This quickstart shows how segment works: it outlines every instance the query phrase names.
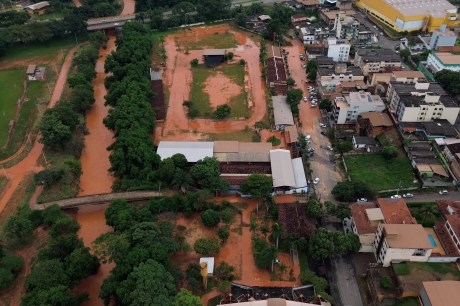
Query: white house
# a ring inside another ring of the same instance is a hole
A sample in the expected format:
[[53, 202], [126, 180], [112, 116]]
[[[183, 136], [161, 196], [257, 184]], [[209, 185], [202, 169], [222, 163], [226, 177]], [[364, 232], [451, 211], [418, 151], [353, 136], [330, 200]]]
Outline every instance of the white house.
[[432, 252], [433, 247], [428, 239], [428, 235], [421, 224], [380, 224], [377, 230], [375, 239], [373, 244], [374, 254], [378, 263], [385, 267], [389, 267], [392, 263], [411, 262], [427, 262]]
[[433, 52], [428, 55], [427, 61], [427, 65], [430, 69], [433, 74], [445, 69], [458, 72], [460, 71], [460, 55], [452, 53], [446, 52]]
[[327, 56], [332, 58], [336, 62], [348, 62], [350, 48], [351, 46], [349, 42], [345, 40], [339, 40], [335, 38], [328, 38], [327, 41], [327, 45], [328, 51]]

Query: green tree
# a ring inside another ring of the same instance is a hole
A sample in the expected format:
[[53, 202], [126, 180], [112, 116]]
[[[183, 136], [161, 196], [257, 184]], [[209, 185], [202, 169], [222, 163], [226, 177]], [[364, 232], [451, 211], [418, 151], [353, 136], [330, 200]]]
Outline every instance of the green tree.
[[44, 145], [54, 149], [62, 148], [71, 138], [71, 131], [70, 127], [64, 124], [60, 119], [57, 113], [46, 110], [40, 122], [38, 127], [40, 132], [42, 136], [39, 141], [44, 144]]
[[0, 290], [5, 290], [9, 288], [13, 282], [15, 277], [13, 273], [10, 270], [0, 267]]
[[276, 257], [277, 251], [275, 246], [269, 244], [266, 240], [254, 236], [253, 241], [253, 254], [255, 262], [257, 267], [264, 269], [269, 269]]
[[282, 232], [282, 225], [278, 222], [276, 222], [272, 224], [271, 231], [272, 237], [276, 239], [276, 249], [278, 249], [279, 242], [279, 238]]
[[398, 149], [394, 146], [387, 146], [383, 148], [381, 153], [385, 159], [390, 160], [396, 158], [398, 155]]
[[246, 64], [246, 61], [243, 59], [240, 59], [239, 63], [242, 67], [243, 66]]
[[174, 188], [179, 189], [183, 192], [185, 193], [190, 186], [192, 185], [193, 181], [190, 175], [187, 171], [177, 168], [176, 169], [173, 178], [171, 182], [171, 186]]
[[130, 248], [130, 243], [126, 234], [125, 233], [109, 232], [98, 237], [93, 243], [93, 247], [94, 253], [99, 259], [103, 263], [107, 263], [117, 262], [121, 261], [128, 252]]
[[286, 99], [287, 103], [290, 105], [292, 113], [296, 115], [300, 114], [299, 113], [299, 109], [298, 106], [303, 96], [303, 92], [302, 90], [297, 88], [298, 89], [292, 89], [287, 91]]
[[312, 199], [306, 202], [306, 211], [307, 215], [313, 218], [319, 218], [323, 216], [324, 215], [323, 210], [322, 204], [319, 201]]
[[250, 12], [251, 15], [262, 14], [264, 10], [264, 8], [262, 4], [257, 2], [253, 2], [249, 8]]
[[199, 62], [198, 59], [192, 59], [190, 63], [192, 67], [196, 67], [197, 66]]
[[314, 59], [308, 61], [306, 69], [308, 77], [311, 81], [315, 81], [316, 80], [318, 65], [317, 61]]
[[249, 194], [255, 197], [260, 198], [266, 198], [270, 196], [273, 187], [273, 183], [271, 178], [263, 174], [258, 173], [254, 173], [249, 175], [247, 179], [242, 183], [240, 187], [240, 191], [244, 194]]
[[334, 188], [332, 189], [332, 193], [337, 200], [345, 202], [350, 202], [362, 197], [367, 198], [374, 198], [374, 193], [367, 184], [361, 182], [351, 181], [345, 181], [343, 182], [338, 182]]
[[460, 72], [456, 71], [453, 71], [444, 69], [435, 74], [435, 78], [436, 82], [438, 82], [452, 95], [459, 95], [460, 93]]
[[336, 147], [337, 151], [341, 154], [351, 151], [353, 149], [353, 145], [351, 141], [349, 140], [341, 140], [337, 142]]
[[330, 111], [332, 110], [332, 104], [331, 100], [327, 99], [322, 99], [320, 103], [319, 104], [319, 108], [323, 110]]
[[27, 279], [26, 284], [26, 290], [29, 292], [35, 290], [45, 290], [49, 288], [57, 286], [62, 285], [67, 287], [70, 283], [70, 280], [66, 273], [63, 263], [58, 259], [47, 260], [39, 261], [35, 264], [30, 274]]
[[389, 289], [390, 288], [392, 283], [390, 278], [388, 276], [384, 275], [383, 274], [380, 278], [380, 283], [381, 287], [385, 289]]
[[404, 60], [408, 60], [409, 57], [411, 53], [410, 53], [409, 49], [405, 48], [407, 49], [404, 49], [400, 51], [400, 55]]
[[28, 239], [32, 237], [33, 233], [33, 227], [31, 221], [25, 217], [17, 214], [10, 217], [6, 222], [3, 228], [3, 233], [7, 239], [13, 242], [17, 243], [21, 243]]
[[82, 247], [76, 249], [66, 258], [65, 263], [65, 269], [66, 273], [69, 277], [73, 285], [77, 285], [84, 279], [91, 275], [96, 273], [100, 265], [98, 259], [94, 256], [89, 253], [89, 248]]
[[202, 221], [205, 226], [212, 227], [216, 226], [220, 221], [220, 217], [218, 213], [214, 210], [210, 209], [207, 209], [200, 214]]
[[186, 158], [183, 154], [179, 153], [176, 153], [171, 157], [173, 161], [176, 168], [179, 168], [183, 170], [187, 169], [188, 165], [188, 162]]
[[183, 288], [181, 288], [174, 298], [172, 305], [175, 306], [203, 306], [199, 297], [198, 296], [194, 296], [191, 292]]
[[228, 52], [226, 55], [227, 59], [231, 61], [234, 57], [234, 53], [232, 52]]
[[295, 80], [291, 77], [289, 77], [286, 81], [287, 85], [289, 86], [293, 86], [295, 84]]
[[222, 261], [214, 270], [214, 277], [220, 281], [232, 281], [234, 277], [233, 273], [234, 273], [235, 268], [224, 261]]
[[51, 287], [32, 291], [24, 296], [21, 301], [21, 306], [31, 306], [54, 305], [79, 306], [81, 302], [85, 300], [85, 297], [78, 297], [73, 295], [70, 290], [66, 286], [62, 285], [58, 285]]
[[230, 235], [229, 229], [226, 227], [223, 227], [219, 228], [217, 233], [219, 238], [222, 242], [222, 243], [226, 243]]
[[129, 274], [127, 279], [121, 282], [120, 287], [116, 290], [124, 305], [171, 305], [171, 301], [174, 296], [176, 291], [173, 276], [165, 270], [164, 266], [153, 260], [150, 259], [134, 268], [132, 272]]
[[312, 258], [318, 261], [323, 261], [328, 258], [335, 253], [335, 247], [333, 238], [331, 234], [327, 229], [323, 228], [319, 228], [313, 233], [310, 239], [309, 244], [309, 253]]
[[243, 13], [245, 12], [240, 12], [235, 15], [235, 20], [238, 26], [242, 27], [246, 27], [247, 19], [247, 14]]
[[206, 157], [203, 159], [198, 161], [191, 169], [191, 175], [194, 180], [204, 189], [212, 191], [224, 191], [228, 189], [228, 183], [220, 178], [220, 163], [216, 158]]
[[117, 230], [123, 231], [129, 229], [135, 222], [136, 217], [136, 213], [133, 207], [125, 200], [121, 199], [118, 199], [111, 202], [105, 212], [105, 216], [107, 225], [112, 226]]
[[214, 118], [221, 120], [228, 118], [231, 114], [231, 108], [227, 104], [223, 104], [218, 106], [217, 107], [213, 114]]
[[207, 256], [209, 255], [218, 253], [220, 248], [219, 247], [219, 243], [217, 239], [215, 238], [200, 238], [195, 242], [194, 247], [195, 252], [202, 255]]

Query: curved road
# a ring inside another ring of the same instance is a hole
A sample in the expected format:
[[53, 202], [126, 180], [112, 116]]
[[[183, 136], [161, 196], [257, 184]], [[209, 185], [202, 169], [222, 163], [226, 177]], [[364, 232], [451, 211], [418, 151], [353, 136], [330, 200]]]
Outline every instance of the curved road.
[[[32, 172], [35, 173], [43, 169], [38, 163], [38, 159], [42, 153], [43, 145], [38, 142], [39, 137], [37, 137], [29, 154], [21, 161], [17, 164], [9, 168], [4, 169], [9, 182], [0, 201], [0, 213], [2, 212], [5, 206], [20, 183], [26, 175]], [[70, 50], [67, 55], [61, 69], [51, 98], [47, 107], [50, 108], [54, 107], [59, 100], [63, 92], [75, 52], [81, 45], [77, 45]], [[21, 153], [15, 153], [16, 155]]]

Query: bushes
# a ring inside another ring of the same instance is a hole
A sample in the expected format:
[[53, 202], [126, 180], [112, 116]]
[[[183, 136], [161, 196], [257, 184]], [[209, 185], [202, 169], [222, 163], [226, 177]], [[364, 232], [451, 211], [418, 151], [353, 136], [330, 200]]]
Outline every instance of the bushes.
[[217, 239], [215, 238], [200, 238], [195, 242], [194, 247], [195, 252], [202, 255], [207, 256], [209, 255], [218, 253], [220, 248], [219, 247], [219, 243]]
[[214, 270], [214, 277], [220, 281], [233, 281], [234, 275], [233, 276], [234, 271], [234, 267], [232, 266], [231, 266], [224, 261], [222, 261]]
[[24, 261], [21, 257], [13, 255], [6, 255], [3, 251], [2, 245], [0, 243], [0, 292], [9, 288], [13, 282], [18, 273], [20, 272], [24, 265]]
[[202, 212], [200, 216], [201, 216], [202, 221], [205, 226], [212, 227], [216, 226], [220, 221], [220, 219], [219, 215], [216, 211], [209, 209], [207, 210]]
[[221, 120], [226, 119], [229, 117], [230, 117], [231, 111], [231, 107], [227, 105], [228, 104], [218, 105], [216, 111], [214, 111], [213, 115], [215, 119]]
[[221, 239], [222, 243], [225, 243], [228, 239], [230, 235], [229, 230], [227, 227], [221, 227], [220, 229], [219, 227], [217, 234], [218, 232], [219, 239]]
[[255, 237], [253, 239], [253, 254], [255, 261], [257, 267], [264, 269], [269, 269], [273, 261], [276, 257], [277, 252], [275, 246], [271, 245], [265, 240], [261, 238]]
[[381, 287], [385, 289], [389, 289], [390, 288], [392, 283], [390, 277], [389, 277], [385, 275], [384, 275], [380, 277], [380, 283]]

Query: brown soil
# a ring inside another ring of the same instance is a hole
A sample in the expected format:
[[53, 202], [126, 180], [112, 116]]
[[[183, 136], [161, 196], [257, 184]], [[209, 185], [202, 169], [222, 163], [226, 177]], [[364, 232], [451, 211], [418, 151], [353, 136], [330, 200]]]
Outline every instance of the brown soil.
[[[163, 79], [170, 93], [167, 115], [164, 125], [157, 127], [156, 135], [160, 136], [164, 139], [185, 139], [189, 140], [191, 135], [195, 140], [197, 133], [225, 133], [243, 130], [248, 126], [252, 126], [258, 121], [262, 120], [266, 112], [266, 107], [264, 83], [261, 76], [261, 70], [259, 60], [259, 47], [243, 33], [232, 31], [228, 24], [223, 24], [219, 25], [206, 27], [197, 27], [172, 35], [166, 36], [164, 46], [167, 52], [166, 69], [163, 73]], [[190, 66], [190, 61], [195, 58], [201, 59], [203, 54], [203, 50], [190, 50], [187, 55], [177, 47], [176, 40], [183, 41], [196, 41], [201, 39], [207, 35], [221, 31], [231, 31], [235, 36], [240, 45], [233, 50], [235, 56], [246, 60], [249, 85], [249, 100], [253, 101], [254, 105], [251, 118], [244, 120], [235, 120], [215, 121], [208, 119], [187, 120], [186, 111], [183, 105], [184, 100], [188, 100], [190, 95], [190, 86], [192, 78]]]
[[228, 104], [232, 98], [242, 93], [242, 88], [233, 82], [234, 81], [222, 73], [223, 72], [218, 71], [215, 76], [209, 76], [206, 81], [204, 85], [205, 85], [204, 92], [208, 94], [211, 106], [215, 110], [219, 105]]
[[81, 0], [73, 0], [73, 2], [75, 6], [76, 7], [80, 7], [82, 5], [80, 1]]
[[123, 9], [120, 15], [130, 15], [134, 13], [135, 9], [135, 1], [133, 0], [123, 0]]

